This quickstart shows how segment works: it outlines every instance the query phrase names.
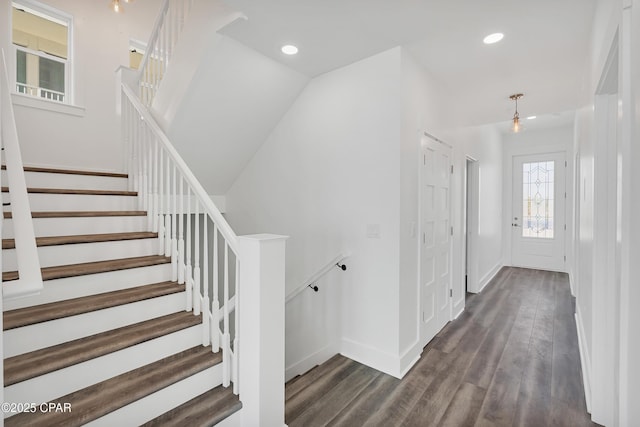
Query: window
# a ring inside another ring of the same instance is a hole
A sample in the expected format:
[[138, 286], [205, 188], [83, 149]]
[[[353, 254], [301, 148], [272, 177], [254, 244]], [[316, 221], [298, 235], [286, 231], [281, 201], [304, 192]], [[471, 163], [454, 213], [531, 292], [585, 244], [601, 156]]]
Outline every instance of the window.
[[16, 66], [16, 92], [32, 96], [65, 103], [71, 103], [70, 79], [71, 69], [71, 51], [70, 46], [72, 17], [45, 5], [29, 0], [21, 0], [12, 2], [12, 43], [15, 50]]
[[522, 169], [523, 177], [523, 213], [522, 236], [526, 237], [543, 238], [552, 239], [554, 235], [554, 161], [542, 161], [544, 162], [523, 163]]

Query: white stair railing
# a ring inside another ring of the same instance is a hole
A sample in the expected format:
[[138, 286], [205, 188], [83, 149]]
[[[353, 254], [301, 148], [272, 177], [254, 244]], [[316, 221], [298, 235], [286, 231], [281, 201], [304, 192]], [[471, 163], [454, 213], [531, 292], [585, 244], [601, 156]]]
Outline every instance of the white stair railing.
[[223, 351], [223, 386], [228, 386], [232, 381], [237, 394], [237, 371], [238, 287], [240, 262], [237, 237], [222, 215], [146, 108], [129, 87], [122, 85], [122, 124], [125, 143], [129, 148], [130, 179], [139, 195], [140, 208], [148, 212], [148, 227], [159, 235], [158, 253], [171, 258], [173, 280], [186, 285], [185, 309], [202, 316], [203, 330], [202, 345], [211, 345], [213, 352]]
[[43, 284], [30, 207], [27, 191], [12, 103], [4, 50], [2, 50], [2, 62], [0, 70], [0, 141], [4, 154], [8, 183], [18, 269], [18, 279], [3, 283], [2, 290], [4, 298], [14, 298], [38, 293], [43, 289]]
[[195, 0], [165, 0], [156, 21], [144, 55], [139, 67], [140, 98], [145, 106], [150, 106], [156, 94], [161, 80], [167, 68], [182, 29]]

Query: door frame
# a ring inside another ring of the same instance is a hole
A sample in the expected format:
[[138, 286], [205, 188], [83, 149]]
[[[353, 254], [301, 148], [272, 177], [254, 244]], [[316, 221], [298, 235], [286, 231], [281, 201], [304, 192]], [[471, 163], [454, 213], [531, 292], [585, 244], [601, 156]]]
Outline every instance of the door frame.
[[[568, 268], [567, 259], [568, 244], [567, 240], [568, 230], [568, 220], [567, 215], [569, 199], [569, 184], [567, 181], [568, 159], [566, 150], [552, 150], [532, 153], [512, 153], [510, 158], [511, 162], [511, 188], [509, 200], [509, 206], [505, 204], [505, 208], [509, 211], [507, 217], [511, 226], [506, 237], [509, 242], [509, 249], [510, 265], [519, 267], [539, 269], [554, 271], [567, 272]], [[529, 157], [533, 158], [538, 157], [542, 159], [554, 156], [561, 157], [559, 164], [554, 173], [556, 177], [562, 176], [564, 187], [560, 192], [556, 191], [555, 184], [558, 180], [554, 180], [554, 191], [555, 199], [562, 199], [562, 209], [556, 212], [558, 215], [554, 219], [557, 225], [554, 229], [554, 236], [562, 245], [562, 254], [557, 256], [565, 257], [561, 262], [562, 266], [555, 267], [550, 265], [545, 266], [539, 265], [532, 266], [531, 264], [525, 262], [521, 263], [515, 263], [514, 259], [515, 243], [514, 228], [513, 223], [519, 223], [517, 228], [521, 228], [523, 219], [521, 216], [521, 208], [520, 201], [516, 201], [515, 195], [518, 190], [515, 185], [516, 179], [516, 173], [513, 168], [517, 158], [522, 158]], [[516, 204], [520, 207], [517, 210], [517, 220], [514, 219], [515, 212], [514, 211]]]
[[463, 181], [464, 194], [463, 201], [463, 228], [462, 241], [463, 249], [462, 253], [463, 261], [467, 283], [467, 287], [466, 291], [473, 293], [480, 293], [480, 287], [478, 269], [479, 255], [477, 247], [477, 239], [479, 223], [479, 215], [478, 211], [479, 201], [479, 164], [477, 159], [467, 155], [465, 158], [465, 163]]
[[[564, 222], [567, 226], [567, 231], [571, 229], [575, 224], [571, 215], [573, 208], [571, 205], [574, 195], [574, 189], [572, 182], [574, 166], [573, 161], [573, 156], [569, 154], [573, 151], [573, 135], [568, 141], [562, 145], [559, 143], [520, 145], [509, 144], [505, 148], [503, 163], [504, 178], [503, 193], [503, 219], [504, 223], [503, 230], [503, 264], [507, 266], [513, 266], [512, 253], [512, 239], [511, 232], [513, 197], [513, 158], [517, 156], [534, 155], [550, 153], [564, 152], [567, 165], [565, 169], [565, 189], [567, 196], [565, 203]], [[573, 249], [572, 244], [568, 239], [570, 232], [565, 232], [565, 253], [567, 257], [567, 263], [565, 263], [565, 269], [561, 272], [567, 272], [570, 259], [573, 259], [573, 254], [568, 252]]]
[[[450, 157], [449, 166], [453, 169], [453, 159], [454, 151], [453, 146], [441, 140], [425, 131], [421, 136], [420, 141], [420, 148], [418, 154], [418, 163], [419, 167], [418, 172], [418, 237], [417, 241], [418, 251], [418, 275], [417, 279], [418, 291], [418, 314], [417, 318], [418, 324], [418, 337], [420, 346], [424, 347], [429, 341], [425, 342], [423, 336], [422, 307], [421, 303], [422, 299], [422, 252], [421, 237], [424, 232], [422, 222], [422, 202], [424, 198], [422, 182], [423, 176], [422, 161], [424, 142], [426, 138], [444, 146], [450, 150]], [[449, 255], [448, 265], [449, 271], [449, 281], [448, 286], [449, 290], [448, 305], [448, 321], [452, 320], [453, 300], [452, 296], [453, 284], [453, 236], [450, 236], [448, 249]], [[453, 199], [452, 192], [452, 172], [449, 175], [449, 210], [448, 215], [450, 228], [453, 229], [452, 214]]]

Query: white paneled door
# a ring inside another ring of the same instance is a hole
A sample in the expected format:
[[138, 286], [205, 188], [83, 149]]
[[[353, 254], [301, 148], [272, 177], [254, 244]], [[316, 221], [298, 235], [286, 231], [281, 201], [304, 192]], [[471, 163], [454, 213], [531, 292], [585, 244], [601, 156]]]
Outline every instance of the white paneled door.
[[516, 266], [557, 271], [565, 271], [565, 237], [566, 229], [565, 214], [566, 192], [565, 185], [566, 165], [564, 152], [513, 157], [513, 204], [511, 221], [512, 239], [512, 264]]
[[420, 262], [420, 285], [421, 325], [420, 332], [423, 346], [430, 341], [450, 319], [451, 259], [450, 187], [451, 167], [451, 148], [430, 138], [424, 137], [422, 143], [422, 152], [420, 180], [421, 188], [420, 192], [421, 200], [420, 215], [421, 219]]

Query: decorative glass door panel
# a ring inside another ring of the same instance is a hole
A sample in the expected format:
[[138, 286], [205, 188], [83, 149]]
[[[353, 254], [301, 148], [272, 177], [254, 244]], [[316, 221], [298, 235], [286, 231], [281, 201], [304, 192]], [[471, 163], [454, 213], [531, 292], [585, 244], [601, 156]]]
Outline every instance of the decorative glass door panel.
[[555, 161], [540, 162], [522, 163], [523, 188], [522, 209], [522, 237], [545, 238], [554, 238], [554, 179]]

